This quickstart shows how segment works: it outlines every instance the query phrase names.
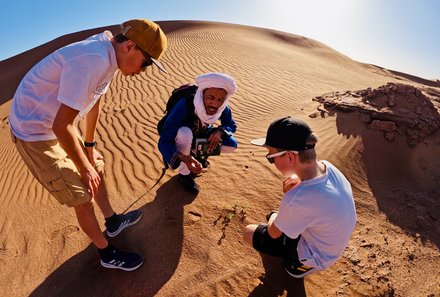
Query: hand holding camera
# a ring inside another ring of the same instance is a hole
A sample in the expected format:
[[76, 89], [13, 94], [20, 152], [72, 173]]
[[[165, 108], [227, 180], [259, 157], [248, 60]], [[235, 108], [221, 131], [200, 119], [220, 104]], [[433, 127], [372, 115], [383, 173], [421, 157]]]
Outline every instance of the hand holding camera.
[[216, 129], [216, 131], [209, 136], [208, 141], [209, 143], [208, 152], [210, 151], [214, 151], [221, 141], [222, 137], [224, 133], [221, 129]]
[[221, 151], [221, 143], [222, 145], [221, 139], [216, 142], [216, 145], [211, 148], [212, 147], [212, 143], [210, 143], [208, 139], [204, 138], [197, 138], [195, 141], [195, 145], [194, 154], [196, 158], [202, 160], [202, 159], [206, 159], [210, 156], [215, 155], [220, 155]]

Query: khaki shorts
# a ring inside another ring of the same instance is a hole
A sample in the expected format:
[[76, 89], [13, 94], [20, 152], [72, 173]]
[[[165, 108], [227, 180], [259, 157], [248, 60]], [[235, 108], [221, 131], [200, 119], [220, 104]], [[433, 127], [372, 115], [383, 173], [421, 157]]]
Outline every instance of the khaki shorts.
[[[28, 168], [36, 179], [57, 199], [59, 203], [72, 207], [82, 204], [91, 200], [91, 196], [86, 187], [83, 183], [80, 175], [75, 165], [62, 148], [57, 140], [31, 142], [27, 142], [17, 138], [11, 133], [13, 142], [14, 142], [18, 151]], [[103, 177], [104, 169], [104, 162], [100, 159], [94, 166], [98, 173]]]

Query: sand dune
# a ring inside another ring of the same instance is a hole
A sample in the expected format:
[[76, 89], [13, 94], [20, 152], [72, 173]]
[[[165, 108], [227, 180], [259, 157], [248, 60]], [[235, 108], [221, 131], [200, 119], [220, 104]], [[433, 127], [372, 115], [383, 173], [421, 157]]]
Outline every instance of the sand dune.
[[[397, 133], [393, 141], [385, 139], [382, 131], [369, 129], [359, 119], [359, 113], [338, 111], [333, 115], [310, 117], [318, 112], [319, 103], [311, 99], [330, 92], [377, 88], [391, 82], [414, 86], [429, 95], [438, 112], [440, 83], [354, 61], [319, 42], [300, 36], [265, 29], [219, 23], [176, 21], [159, 22], [169, 38], [169, 49], [162, 60], [170, 73], [163, 74], [153, 67], [139, 77], [126, 78], [118, 73], [105, 97], [97, 132], [98, 149], [103, 152], [106, 162], [106, 176], [111, 199], [116, 210], [123, 211], [134, 201], [141, 197], [135, 206], [143, 211], [144, 217], [137, 225], [126, 231], [113, 242], [144, 254], [147, 262], [138, 270], [130, 273], [106, 270], [99, 265], [96, 252], [79, 228], [72, 210], [58, 205], [32, 177], [19, 157], [9, 136], [8, 115], [14, 90], [25, 72], [42, 57], [59, 47], [98, 32], [101, 28], [66, 35], [34, 49], [0, 62], [0, 212], [0, 296], [334, 296], [439, 296], [440, 247], [439, 158], [440, 132], [435, 130], [413, 146], [409, 146], [404, 136]], [[281, 195], [281, 176], [264, 158], [266, 150], [249, 145], [250, 139], [262, 137], [272, 119], [292, 114], [307, 121], [319, 137], [318, 154], [338, 166], [352, 184], [357, 206], [358, 222], [349, 246], [341, 259], [332, 268], [301, 280], [290, 279], [281, 269], [277, 259], [261, 256], [243, 243], [240, 233], [246, 224], [264, 220], [266, 212], [278, 207]], [[156, 124], [162, 115], [166, 100], [173, 88], [209, 71], [228, 73], [236, 79], [238, 90], [230, 102], [238, 126], [237, 137], [240, 147], [234, 154], [211, 158], [210, 170], [197, 179], [202, 189], [197, 198], [184, 193], [173, 172], [168, 171], [157, 187], [146, 193], [161, 175], [162, 163], [157, 146]], [[110, 26], [114, 33], [118, 26]]]

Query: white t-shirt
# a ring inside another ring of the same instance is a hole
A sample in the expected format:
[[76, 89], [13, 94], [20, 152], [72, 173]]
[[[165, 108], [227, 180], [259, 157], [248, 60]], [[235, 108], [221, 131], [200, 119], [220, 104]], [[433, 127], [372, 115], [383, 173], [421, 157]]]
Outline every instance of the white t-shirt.
[[305, 265], [322, 269], [329, 267], [341, 256], [347, 245], [355, 226], [356, 220], [356, 212], [350, 183], [339, 170], [327, 161], [321, 161], [326, 167], [326, 171], [323, 175], [313, 179], [302, 181], [295, 187], [286, 193], [281, 202], [278, 215], [274, 221], [275, 226], [290, 238], [296, 238], [301, 235], [297, 248], [299, 260]]
[[71, 44], [57, 50], [36, 64], [25, 76], [18, 87], [13, 99], [13, 103], [10, 113], [10, 124], [13, 134], [24, 141], [39, 141], [57, 139], [52, 130], [52, 125], [61, 103], [79, 111], [81, 117], [87, 114], [102, 94], [106, 92], [115, 73], [118, 68], [114, 49], [110, 41], [113, 36], [108, 30], [82, 41]]

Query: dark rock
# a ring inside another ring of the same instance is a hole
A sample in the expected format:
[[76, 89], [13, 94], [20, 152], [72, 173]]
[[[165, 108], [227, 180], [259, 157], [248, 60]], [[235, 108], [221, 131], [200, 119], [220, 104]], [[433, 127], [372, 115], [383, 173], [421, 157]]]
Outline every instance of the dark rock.
[[387, 140], [392, 140], [398, 135], [402, 135], [406, 137], [407, 142], [410, 146], [414, 146], [421, 142], [425, 141], [427, 136], [439, 129], [440, 125], [440, 94], [431, 89], [421, 90], [410, 85], [391, 83], [374, 89], [368, 88], [363, 90], [327, 93], [312, 99], [322, 104], [318, 109], [324, 117], [323, 109], [327, 110], [329, 115], [333, 115], [336, 112], [358, 112], [360, 121], [369, 124], [369, 128], [387, 132], [383, 135]]
[[395, 123], [391, 121], [386, 121], [374, 120], [370, 123], [369, 128], [372, 129], [385, 131], [392, 132], [390, 131], [394, 131], [398, 128], [397, 127]]

